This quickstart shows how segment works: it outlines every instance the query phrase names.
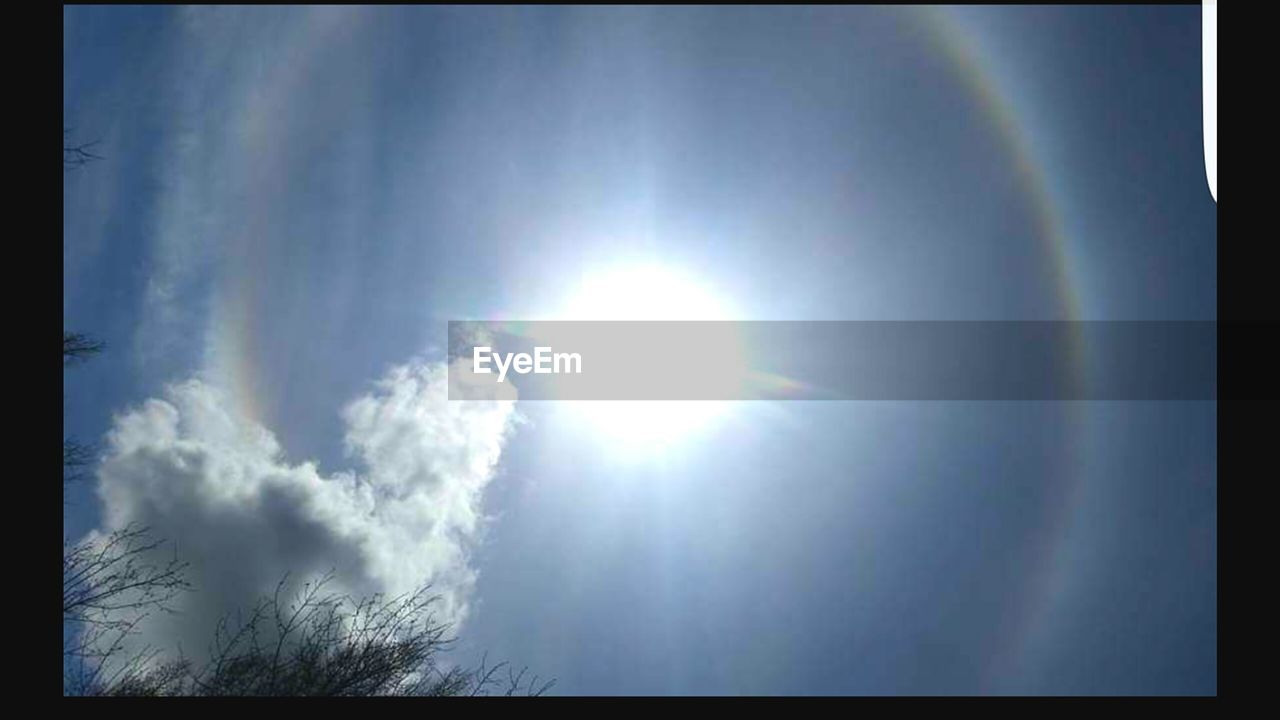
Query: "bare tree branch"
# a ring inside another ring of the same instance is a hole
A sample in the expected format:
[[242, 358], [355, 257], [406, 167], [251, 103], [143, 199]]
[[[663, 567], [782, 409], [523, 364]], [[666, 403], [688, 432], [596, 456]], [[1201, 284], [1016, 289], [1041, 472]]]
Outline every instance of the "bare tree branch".
[[64, 485], [80, 479], [84, 476], [86, 467], [92, 462], [94, 453], [93, 448], [72, 439], [64, 439], [64, 464], [63, 481]]
[[150, 538], [147, 528], [130, 525], [101, 539], [91, 539], [74, 544], [64, 540], [64, 561], [63, 614], [64, 624], [93, 625], [109, 628], [122, 628], [134, 622], [133, 617], [143, 610], [168, 610], [168, 604], [177, 594], [191, 588], [185, 577], [186, 564], [175, 557], [162, 564], [155, 564], [150, 557], [164, 542]]
[[[280, 696], [464, 696], [526, 693], [539, 696], [553, 684], [525, 680], [528, 671], [512, 672], [506, 663], [469, 670], [443, 666], [439, 656], [453, 644], [446, 625], [435, 621], [433, 611], [439, 597], [429, 593], [429, 586], [389, 600], [378, 594], [358, 600], [326, 591], [333, 578], [330, 574], [304, 586], [291, 601], [287, 578], [279, 583], [273, 593], [253, 606], [246, 614], [227, 615], [218, 623], [207, 663], [197, 669], [186, 658], [164, 664], [143, 653], [136, 654], [108, 677], [90, 677], [78, 686], [99, 689], [89, 694]], [[149, 660], [155, 665], [150, 671], [140, 669]], [[505, 685], [499, 673], [506, 669]]]
[[105, 343], [80, 333], [73, 333], [64, 331], [64, 367], [68, 367], [82, 362], [105, 349]]
[[72, 144], [69, 140], [70, 129], [64, 129], [64, 171], [70, 171], [92, 162], [103, 158], [90, 150], [99, 143], [96, 140], [88, 143]]

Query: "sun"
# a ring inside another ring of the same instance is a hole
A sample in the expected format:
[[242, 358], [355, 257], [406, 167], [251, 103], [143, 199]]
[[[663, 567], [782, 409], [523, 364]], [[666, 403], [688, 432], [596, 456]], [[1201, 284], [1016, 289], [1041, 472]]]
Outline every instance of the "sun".
[[671, 320], [728, 320], [730, 315], [727, 303], [706, 287], [706, 283], [688, 273], [653, 263], [624, 264], [585, 272], [570, 293], [563, 313], [564, 319], [585, 320]]
[[[567, 320], [652, 320], [675, 321], [734, 319], [730, 304], [704, 281], [691, 273], [660, 264], [645, 262], [632, 262], [590, 270], [584, 273], [568, 294], [559, 318]], [[567, 401], [562, 404], [567, 419], [575, 430], [605, 442], [622, 456], [642, 456], [662, 453], [699, 436], [724, 417], [732, 404], [718, 401]]]

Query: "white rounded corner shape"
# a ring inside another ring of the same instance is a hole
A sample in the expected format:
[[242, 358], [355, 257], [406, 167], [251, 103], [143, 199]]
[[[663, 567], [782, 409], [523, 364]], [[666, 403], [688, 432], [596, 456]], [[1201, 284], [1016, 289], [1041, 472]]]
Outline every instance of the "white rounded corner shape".
[[1210, 193], [1216, 203], [1217, 197], [1217, 0], [1204, 0], [1202, 4], [1202, 47], [1203, 63], [1202, 67], [1203, 103], [1203, 135], [1205, 171]]

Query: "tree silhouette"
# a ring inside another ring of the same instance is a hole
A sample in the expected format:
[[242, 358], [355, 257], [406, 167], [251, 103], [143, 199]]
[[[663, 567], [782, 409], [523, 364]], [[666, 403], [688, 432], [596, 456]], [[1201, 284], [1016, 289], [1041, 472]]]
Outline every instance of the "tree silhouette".
[[82, 363], [105, 349], [105, 343], [81, 333], [68, 332], [64, 330], [64, 368]]
[[[170, 601], [191, 587], [185, 576], [186, 565], [173, 556], [170, 560], [157, 563], [154, 559], [164, 541], [152, 538], [146, 528], [131, 524], [104, 537], [92, 536], [76, 543], [64, 537], [63, 568], [64, 688], [109, 687], [116, 679], [105, 675], [125, 648], [127, 639], [150, 611], [168, 611]], [[94, 460], [93, 447], [64, 437], [63, 485], [83, 476], [84, 469]], [[64, 331], [64, 368], [80, 364], [103, 350], [106, 344], [83, 334]], [[145, 654], [128, 659], [121, 667], [144, 667], [150, 658]]]
[[76, 169], [94, 161], [102, 159], [101, 157], [92, 152], [91, 148], [97, 145], [98, 141], [76, 144], [72, 144], [69, 140], [70, 128], [64, 128], [64, 171]]
[[146, 667], [154, 654], [146, 651], [119, 662], [128, 640], [151, 611], [170, 611], [170, 603], [178, 594], [192, 588], [185, 575], [187, 566], [174, 555], [170, 560], [158, 563], [152, 559], [164, 542], [151, 537], [146, 528], [131, 525], [101, 538], [94, 537], [75, 543], [64, 539], [63, 567], [64, 689], [80, 688], [81, 695], [86, 687], [112, 687], [118, 677], [132, 667]]
[[[95, 452], [92, 446], [71, 438], [64, 437], [63, 474], [63, 485], [82, 478], [86, 467], [92, 462]], [[64, 369], [81, 364], [105, 349], [105, 343], [81, 333], [68, 332], [64, 330]]]
[[308, 584], [290, 601], [286, 577], [272, 595], [261, 599], [246, 616], [228, 614], [219, 622], [207, 662], [197, 663], [187, 658], [156, 663], [157, 656], [143, 651], [129, 657], [105, 681], [90, 679], [77, 685], [78, 694], [161, 696], [165, 695], [236, 696], [415, 696], [540, 695], [554, 685], [504, 663], [490, 666], [483, 660], [477, 668], [445, 667], [439, 656], [453, 644], [447, 625], [436, 622], [431, 611], [439, 597], [429, 594], [429, 585], [409, 594], [389, 599], [377, 594], [358, 600], [325, 591], [333, 576], [328, 575]]

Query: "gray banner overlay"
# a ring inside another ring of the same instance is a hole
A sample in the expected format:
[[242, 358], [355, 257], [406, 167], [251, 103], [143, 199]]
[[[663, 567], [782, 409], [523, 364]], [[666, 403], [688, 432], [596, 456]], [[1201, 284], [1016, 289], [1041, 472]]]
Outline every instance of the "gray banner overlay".
[[580, 400], [1216, 400], [1216, 325], [1208, 321], [1039, 322], [967, 321], [546, 321], [514, 322], [454, 321], [449, 323], [449, 400], [483, 400], [516, 395], [523, 401]]

